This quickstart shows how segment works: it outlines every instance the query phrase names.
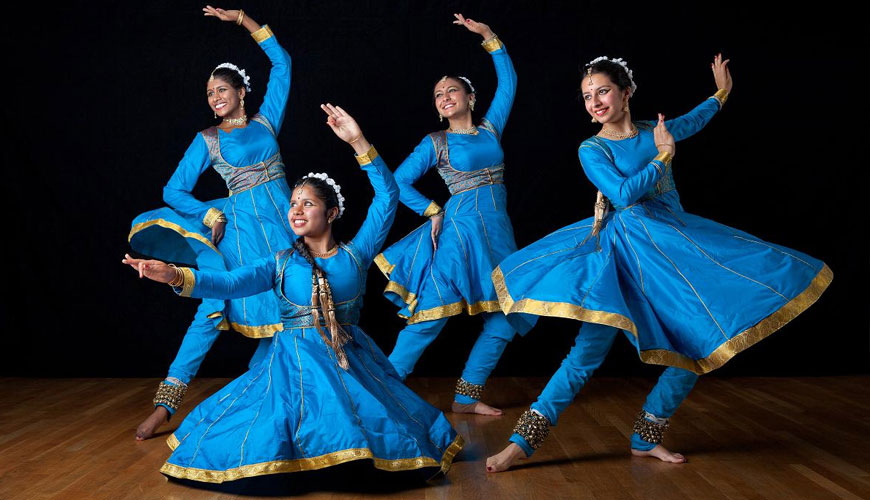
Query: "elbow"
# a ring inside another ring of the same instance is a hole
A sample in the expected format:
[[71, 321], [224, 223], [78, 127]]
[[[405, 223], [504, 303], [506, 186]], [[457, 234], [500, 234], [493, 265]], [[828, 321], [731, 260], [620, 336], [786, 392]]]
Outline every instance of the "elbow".
[[166, 185], [163, 189], [163, 200], [165, 204], [171, 205], [176, 198], [177, 190], [173, 189]]

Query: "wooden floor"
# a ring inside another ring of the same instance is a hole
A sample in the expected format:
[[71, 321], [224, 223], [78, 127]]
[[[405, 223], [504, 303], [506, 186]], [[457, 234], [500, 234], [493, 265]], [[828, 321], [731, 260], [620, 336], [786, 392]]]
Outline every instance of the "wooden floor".
[[[673, 465], [628, 455], [628, 441], [632, 421], [653, 381], [647, 379], [594, 378], [535, 455], [511, 472], [494, 475], [485, 473], [484, 458], [502, 448], [517, 418], [542, 388], [544, 379], [499, 378], [489, 382], [488, 400], [506, 409], [506, 416], [499, 418], [447, 414], [468, 443], [446, 478], [426, 483], [404, 474], [374, 472], [365, 462], [323, 471], [274, 476], [258, 482], [231, 484], [221, 492], [169, 481], [157, 471], [169, 453], [164, 434], [141, 444], [133, 441], [134, 428], [147, 414], [157, 379], [0, 379], [0, 499], [235, 499], [249, 496], [323, 498], [542, 498], [747, 499], [762, 498], [795, 499], [870, 498], [870, 376], [809, 378], [703, 378], [673, 420], [664, 444], [689, 456], [689, 464]], [[449, 407], [453, 379], [411, 379], [409, 385], [439, 408]], [[199, 379], [194, 382], [180, 416], [228, 381], [224, 379]]]

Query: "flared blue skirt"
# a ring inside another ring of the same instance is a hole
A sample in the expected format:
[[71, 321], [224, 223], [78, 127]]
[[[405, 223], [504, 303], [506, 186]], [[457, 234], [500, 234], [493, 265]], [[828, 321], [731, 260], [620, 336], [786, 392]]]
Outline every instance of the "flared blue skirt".
[[398, 314], [412, 324], [465, 313], [474, 314], [499, 311], [498, 299], [490, 275], [500, 261], [517, 250], [512, 226], [506, 211], [506, 191], [503, 184], [493, 184], [480, 187], [451, 196], [445, 206], [442, 230], [438, 240], [438, 250], [434, 252], [431, 237], [431, 220], [425, 223], [377, 256], [374, 261], [389, 281], [384, 293], [386, 297], [400, 308]]
[[346, 371], [339, 367], [332, 352], [314, 328], [288, 329], [274, 334], [269, 351], [261, 362], [199, 405], [188, 415], [167, 442], [174, 451], [161, 469], [164, 474], [177, 478], [216, 483], [261, 475], [319, 469], [351, 461], [367, 459], [378, 469], [393, 471], [431, 468], [433, 474], [447, 471], [464, 443], [441, 412], [424, 401], [401, 382], [385, 355], [361, 329], [350, 325], [347, 329], [354, 339], [345, 345], [350, 368]]
[[[295, 238], [287, 220], [291, 192], [284, 178], [278, 178], [225, 198], [204, 202], [224, 213], [228, 220], [223, 238], [216, 247], [211, 242], [211, 230], [202, 223], [168, 208], [162, 208], [144, 213], [135, 218], [128, 238], [131, 246], [135, 251], [158, 259], [211, 270], [231, 270], [261, 258], [273, 255], [277, 251], [291, 247]], [[274, 293], [268, 291], [251, 297], [223, 301], [210, 299], [203, 300], [209, 311], [209, 316], [218, 328], [224, 330], [231, 328], [249, 337], [256, 338], [268, 337], [282, 329], [278, 301]]]
[[721, 366], [737, 354], [776, 331], [815, 302], [831, 282], [834, 274], [823, 262], [795, 250], [762, 241], [752, 235], [682, 211], [674, 192], [672, 201], [668, 195], [613, 212], [605, 218], [606, 225], [597, 237], [591, 235], [592, 217], [555, 232], [506, 258], [492, 274], [502, 308], [517, 328], [530, 328], [537, 316], [555, 316], [608, 325], [628, 331], [643, 362], [680, 367], [702, 375]]

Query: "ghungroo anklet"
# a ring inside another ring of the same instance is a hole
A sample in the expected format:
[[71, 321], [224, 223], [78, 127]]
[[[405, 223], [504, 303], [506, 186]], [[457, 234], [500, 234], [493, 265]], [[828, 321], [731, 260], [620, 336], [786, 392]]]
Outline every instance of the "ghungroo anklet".
[[164, 405], [170, 408], [174, 411], [177, 411], [182, 401], [188, 387], [182, 383], [176, 385], [168, 382], [165, 380], [160, 382], [157, 392], [153, 401], [153, 405]]
[[479, 401], [482, 397], [482, 393], [485, 387], [484, 385], [473, 384], [461, 378], [457, 382], [455, 390], [455, 393], [461, 395], [466, 396]]
[[520, 436], [534, 449], [538, 449], [541, 445], [549, 433], [550, 422], [546, 417], [539, 413], [529, 409], [524, 412], [518, 420], [513, 432]]
[[642, 409], [637, 416], [633, 428], [633, 432], [639, 435], [645, 441], [652, 444], [658, 444], [662, 441], [664, 433], [669, 427], [669, 420], [660, 418]]

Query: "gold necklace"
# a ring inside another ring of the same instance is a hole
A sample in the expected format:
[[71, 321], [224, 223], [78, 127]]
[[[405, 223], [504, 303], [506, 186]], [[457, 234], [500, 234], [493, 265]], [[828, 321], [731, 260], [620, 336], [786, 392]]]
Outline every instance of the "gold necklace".
[[242, 115], [241, 117], [237, 118], [224, 118], [223, 123], [234, 127], [245, 126], [248, 120], [246, 115]]
[[479, 133], [476, 126], [471, 126], [473, 127], [462, 129], [458, 129], [448, 128], [448, 132], [456, 134], [471, 135], [476, 135]]
[[623, 139], [632, 138], [638, 135], [638, 130], [632, 122], [631, 129], [628, 133], [624, 134], [613, 132], [606, 128], [602, 128], [601, 133], [612, 138], [617, 139]]
[[323, 253], [319, 253], [314, 251], [310, 249], [309, 250], [312, 256], [319, 258], [327, 258], [332, 256], [336, 254], [338, 248], [336, 244], [335, 246]]

